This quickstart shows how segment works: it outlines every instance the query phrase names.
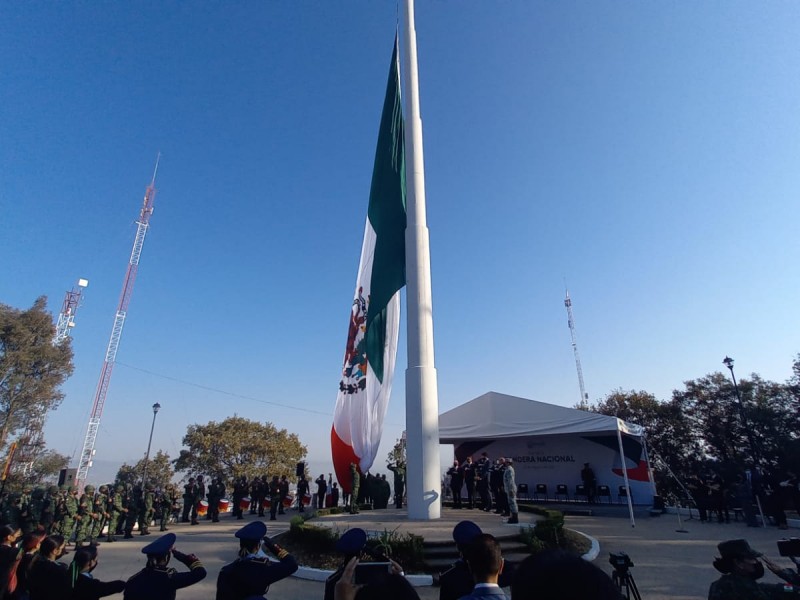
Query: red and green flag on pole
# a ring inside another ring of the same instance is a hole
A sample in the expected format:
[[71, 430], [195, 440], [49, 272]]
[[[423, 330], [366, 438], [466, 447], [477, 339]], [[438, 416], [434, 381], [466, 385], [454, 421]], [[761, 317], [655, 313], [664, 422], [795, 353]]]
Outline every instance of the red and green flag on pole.
[[354, 297], [351, 310], [348, 334], [331, 435], [332, 456], [337, 478], [345, 491], [350, 491], [350, 464], [354, 463], [362, 473], [372, 466], [380, 443], [384, 418], [388, 405], [396, 360], [400, 313], [400, 290], [406, 284], [405, 261], [406, 199], [405, 180], [404, 124], [401, 104], [398, 47], [397, 37], [393, 52], [380, 125], [369, 198], [368, 212]]

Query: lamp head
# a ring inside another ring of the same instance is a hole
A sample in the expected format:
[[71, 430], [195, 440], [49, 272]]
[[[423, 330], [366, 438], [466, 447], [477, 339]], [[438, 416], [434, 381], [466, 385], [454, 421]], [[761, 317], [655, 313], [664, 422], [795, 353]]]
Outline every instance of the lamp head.
[[729, 357], [727, 355], [723, 361], [723, 364], [725, 364], [725, 366], [731, 370], [733, 369], [734, 359], [733, 359]]
[[162, 406], [158, 403], [154, 403], [152, 407], [154, 414], [156, 414], [159, 410], [161, 407]]

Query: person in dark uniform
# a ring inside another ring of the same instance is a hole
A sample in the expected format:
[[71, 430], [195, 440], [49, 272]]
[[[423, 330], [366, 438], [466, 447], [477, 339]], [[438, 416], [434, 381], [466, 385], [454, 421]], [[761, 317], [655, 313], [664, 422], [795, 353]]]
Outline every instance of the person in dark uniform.
[[461, 489], [463, 485], [463, 472], [461, 469], [457, 460], [455, 460], [452, 467], [447, 472], [447, 474], [450, 478], [450, 487], [453, 497], [453, 508], [458, 509], [462, 508], [461, 497]]
[[277, 475], [274, 475], [268, 485], [268, 489], [270, 500], [270, 520], [277, 520], [276, 516], [278, 508], [281, 504], [281, 487], [279, 479]]
[[587, 497], [588, 504], [594, 504], [596, 499], [597, 481], [595, 474], [589, 463], [586, 462], [580, 474], [582, 482], [584, 486]]
[[[198, 510], [200, 506], [200, 502], [206, 497], [206, 487], [202, 475], [198, 475], [196, 483], [196, 492], [192, 502], [191, 523], [193, 525], [199, 524], [197, 517], [198, 517]], [[208, 520], [211, 518], [207, 511], [206, 515]]]
[[398, 509], [402, 508], [405, 491], [406, 463], [402, 461], [398, 461], [397, 463], [387, 465], [387, 468], [394, 472], [394, 493], [395, 507]]
[[[439, 600], [457, 600], [471, 593], [475, 585], [471, 572], [464, 558], [464, 554], [472, 541], [482, 534], [480, 527], [472, 521], [460, 521], [454, 528], [452, 535], [459, 551], [460, 557], [451, 567], [439, 575], [440, 587]], [[499, 587], [508, 587], [511, 583], [513, 572], [509, 569], [504, 569], [500, 576], [498, 583]]]
[[[267, 530], [266, 524], [260, 521], [255, 521], [238, 530], [235, 535], [240, 541], [239, 558], [221, 569], [217, 581], [216, 600], [253, 600], [260, 597], [264, 598], [271, 584], [289, 576], [299, 568], [293, 556], [266, 536]], [[264, 549], [268, 550], [279, 559], [279, 563], [270, 563]]]
[[[147, 566], [127, 580], [125, 587], [124, 600], [175, 600], [177, 590], [197, 583], [206, 577], [207, 572], [200, 560], [193, 554], [185, 555], [174, 548], [176, 537], [175, 533], [169, 533], [160, 537], [150, 544], [142, 548], [142, 553], [147, 555]], [[180, 572], [171, 568], [167, 568], [172, 556], [189, 568], [189, 572]]]
[[242, 476], [235, 480], [233, 485], [232, 502], [232, 517], [240, 520], [243, 519], [241, 504], [242, 499], [247, 496], [248, 486], [246, 476]]
[[331, 507], [338, 507], [339, 503], [340, 495], [340, 491], [337, 482], [333, 482], [331, 490]]
[[284, 505], [284, 501], [289, 495], [289, 483], [288, 479], [286, 475], [282, 475], [280, 481], [280, 501], [278, 505], [278, 514], [285, 514]]
[[483, 452], [480, 459], [476, 462], [476, 490], [481, 500], [481, 509], [486, 512], [490, 512], [492, 503], [490, 491], [490, 475], [491, 463], [487, 452]]
[[181, 522], [186, 523], [190, 523], [190, 513], [192, 509], [193, 500], [197, 493], [195, 478], [190, 477], [187, 484], [184, 487], [183, 502], [182, 517]]
[[467, 506], [469, 509], [473, 509], [475, 505], [475, 493], [476, 489], [475, 484], [475, 464], [474, 464], [471, 456], [465, 460], [462, 466], [462, 470], [467, 496]]
[[297, 487], [298, 512], [304, 512], [304, 506], [303, 502], [306, 495], [308, 493], [309, 487], [308, 481], [306, 480], [304, 476], [300, 476]]
[[256, 476], [250, 483], [250, 495], [251, 499], [250, 510], [250, 514], [253, 515], [257, 514], [260, 516], [264, 516], [263, 507], [263, 502], [265, 491], [264, 486], [260, 477]]
[[91, 574], [98, 564], [98, 551], [96, 545], [90, 545], [77, 550], [69, 569], [68, 575], [71, 585], [72, 595], [70, 596], [72, 600], [99, 600], [99, 598], [122, 592], [127, 584], [124, 580], [117, 580], [104, 582], [94, 578]]
[[327, 481], [322, 473], [315, 481], [317, 485], [316, 498], [316, 508], [320, 509], [325, 507], [325, 498], [327, 491]]
[[366, 544], [367, 536], [365, 530], [358, 528], [351, 528], [344, 533], [336, 542], [336, 551], [343, 555], [343, 561], [340, 567], [329, 576], [325, 582], [324, 595], [324, 600], [334, 600], [335, 586], [341, 577], [348, 562], [354, 557], [360, 557]]

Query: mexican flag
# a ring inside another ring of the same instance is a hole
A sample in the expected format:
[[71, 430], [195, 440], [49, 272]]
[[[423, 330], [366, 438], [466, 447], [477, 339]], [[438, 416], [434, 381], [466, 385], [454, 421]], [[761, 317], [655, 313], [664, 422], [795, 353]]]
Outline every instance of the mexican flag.
[[346, 492], [350, 492], [350, 464], [354, 463], [362, 473], [371, 468], [380, 443], [384, 418], [388, 404], [396, 360], [400, 313], [400, 290], [405, 284], [405, 233], [406, 229], [404, 127], [400, 94], [398, 43], [396, 37], [392, 56], [377, 144], [369, 200], [368, 212], [354, 297], [351, 308], [347, 340], [331, 435], [332, 457], [338, 481]]

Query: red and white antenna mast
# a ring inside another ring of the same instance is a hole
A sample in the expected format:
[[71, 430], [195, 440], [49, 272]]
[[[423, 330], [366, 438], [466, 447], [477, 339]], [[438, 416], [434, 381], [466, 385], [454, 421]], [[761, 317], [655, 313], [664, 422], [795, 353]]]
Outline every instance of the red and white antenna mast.
[[155, 181], [160, 157], [159, 153], [151, 182], [146, 190], [137, 225], [137, 230], [124, 281], [101, 373], [96, 390], [92, 411], [89, 420], [85, 439], [76, 476], [76, 484], [80, 489], [86, 481], [95, 451], [95, 443], [113, 369], [138, 269], [138, 265], [153, 209], [155, 194]]
[[572, 312], [572, 302], [570, 298], [568, 290], [566, 290], [566, 295], [564, 303], [568, 314], [568, 325], [571, 336], [571, 341], [574, 353], [578, 378], [581, 396], [581, 400], [580, 405], [586, 405], [588, 402], [588, 396], [585, 387], [582, 368], [577, 345], [574, 318]]

